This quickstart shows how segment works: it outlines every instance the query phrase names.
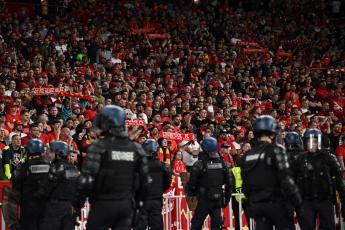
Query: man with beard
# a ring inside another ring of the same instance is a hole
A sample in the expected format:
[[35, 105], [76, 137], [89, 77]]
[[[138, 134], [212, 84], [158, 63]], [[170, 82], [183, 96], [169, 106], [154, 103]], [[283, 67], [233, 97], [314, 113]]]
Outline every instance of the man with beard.
[[338, 145], [339, 147], [339, 140], [341, 136], [342, 128], [342, 123], [340, 122], [338, 122], [333, 125], [331, 132], [328, 136], [330, 140], [331, 148], [331, 149], [333, 153]]

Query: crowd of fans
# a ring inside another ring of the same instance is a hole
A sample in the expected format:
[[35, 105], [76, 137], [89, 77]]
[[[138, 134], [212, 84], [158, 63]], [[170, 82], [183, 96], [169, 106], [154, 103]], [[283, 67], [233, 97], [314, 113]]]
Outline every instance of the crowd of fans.
[[[158, 140], [160, 147], [159, 153], [160, 159], [172, 165], [176, 175], [190, 168], [197, 159], [200, 141], [206, 136], [216, 137], [219, 141], [219, 150], [229, 165], [235, 164], [239, 156], [250, 149], [253, 143], [252, 120], [260, 114], [269, 114], [278, 120], [283, 134], [287, 131], [295, 131], [302, 135], [307, 128], [318, 128], [330, 137], [332, 149], [342, 158], [345, 153], [345, 142], [341, 138], [345, 131], [344, 123], [345, 89], [344, 84], [345, 52], [344, 9], [340, 1], [277, 1], [202, 1], [198, 4], [179, 4], [175, 2], [159, 1], [147, 3], [143, 1], [67, 1], [63, 11], [53, 19], [37, 16], [30, 18], [20, 18], [17, 13], [1, 12], [0, 33], [0, 147], [10, 144], [13, 137], [21, 136], [21, 144], [25, 145], [31, 138], [38, 137], [48, 145], [51, 141], [62, 140], [70, 144], [72, 150], [71, 159], [77, 163], [81, 163], [87, 148], [97, 137], [97, 130], [92, 129], [92, 120], [99, 109], [106, 105], [115, 104], [125, 108], [128, 120], [143, 120], [144, 126], [128, 126], [130, 137], [141, 143], [149, 137]], [[194, 138], [182, 141], [177, 138], [164, 139], [163, 132], [193, 134]], [[55, 88], [53, 92], [45, 89], [43, 95], [37, 88]]]

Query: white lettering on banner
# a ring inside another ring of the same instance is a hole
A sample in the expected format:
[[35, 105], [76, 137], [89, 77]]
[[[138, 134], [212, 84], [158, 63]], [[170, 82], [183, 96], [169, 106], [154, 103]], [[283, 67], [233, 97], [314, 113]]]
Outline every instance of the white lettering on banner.
[[119, 161], [134, 161], [134, 152], [130, 152], [116, 151], [112, 151], [112, 160]]

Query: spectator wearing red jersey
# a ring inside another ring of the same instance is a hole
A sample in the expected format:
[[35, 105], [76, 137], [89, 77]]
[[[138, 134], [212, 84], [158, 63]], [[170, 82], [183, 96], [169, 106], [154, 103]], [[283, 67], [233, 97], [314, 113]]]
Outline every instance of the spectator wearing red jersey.
[[39, 125], [38, 123], [34, 123], [30, 125], [30, 131], [29, 135], [26, 136], [21, 139], [21, 142], [24, 147], [30, 140], [34, 138], [38, 138], [42, 140], [42, 142], [48, 145], [49, 144], [49, 140], [48, 136], [40, 131]]
[[225, 143], [221, 145], [220, 153], [219, 151], [221, 157], [222, 157], [229, 168], [235, 167], [234, 166], [234, 162], [232, 157], [230, 153], [231, 148], [230, 147], [228, 144]]
[[345, 171], [345, 166], [344, 162], [345, 158], [345, 135], [343, 135], [340, 139], [341, 143], [338, 147], [337, 145], [336, 151], [336, 155], [339, 162], [342, 170]]
[[6, 115], [6, 122], [7, 126], [11, 128], [12, 129], [15, 121], [20, 121], [20, 111], [18, 106], [17, 103], [13, 102], [12, 102], [8, 104], [8, 109]]

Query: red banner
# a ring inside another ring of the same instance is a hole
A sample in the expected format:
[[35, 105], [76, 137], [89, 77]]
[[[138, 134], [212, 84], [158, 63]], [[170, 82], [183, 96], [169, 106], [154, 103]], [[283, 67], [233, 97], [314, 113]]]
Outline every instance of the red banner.
[[170, 36], [167, 34], [148, 34], [145, 36], [149, 39], [166, 39]]
[[169, 140], [175, 140], [180, 141], [185, 140], [190, 141], [194, 139], [194, 137], [192, 133], [180, 133], [166, 132], [162, 132], [161, 137]]
[[92, 96], [88, 95], [86, 95], [75, 93], [67, 92], [63, 92], [59, 94], [59, 96], [72, 97], [80, 99], [83, 99], [91, 101], [93, 100]]
[[292, 40], [282, 40], [281, 43], [282, 45], [289, 46], [303, 45], [305, 44], [305, 40], [303, 39], [294, 39]]
[[154, 28], [144, 28], [140, 29], [132, 29], [131, 32], [132, 34], [136, 34], [149, 33], [153, 32]]
[[243, 53], [246, 54], [264, 54], [268, 52], [268, 49], [243, 49]]
[[46, 95], [59, 94], [64, 92], [65, 91], [65, 87], [60, 87], [56, 88], [33, 88], [32, 91], [33, 95], [38, 96]]
[[253, 47], [260, 48], [262, 47], [257, 43], [255, 42], [241, 41], [237, 41], [236, 45], [241, 46], [249, 46]]
[[126, 125], [129, 126], [145, 126], [145, 122], [142, 120], [126, 120]]

